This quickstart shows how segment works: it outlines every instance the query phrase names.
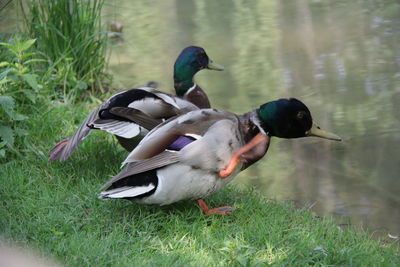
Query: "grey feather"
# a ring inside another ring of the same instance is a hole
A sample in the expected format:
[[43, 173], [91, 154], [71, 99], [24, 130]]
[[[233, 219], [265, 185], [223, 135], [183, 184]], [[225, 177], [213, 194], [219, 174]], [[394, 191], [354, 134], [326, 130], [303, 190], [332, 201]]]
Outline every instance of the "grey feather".
[[123, 163], [124, 164], [153, 157], [165, 149], [180, 135], [190, 134], [203, 135], [208, 129], [212, 125], [216, 122], [222, 119], [228, 119], [237, 120], [237, 116], [232, 113], [208, 109], [203, 109], [190, 112], [180, 116], [168, 120], [159, 125], [149, 132], [139, 144], [128, 156]]
[[86, 125], [93, 123], [98, 118], [98, 114], [99, 110], [103, 108], [105, 104], [103, 103], [91, 112], [84, 120], [79, 127], [75, 132], [73, 136], [56, 144], [53, 148], [49, 153], [49, 162], [57, 159], [61, 161], [66, 161], [68, 158], [74, 151], [83, 138], [89, 134], [92, 129]]
[[180, 158], [179, 157], [178, 153], [169, 151], [165, 151], [149, 159], [144, 160], [140, 161], [132, 162], [126, 165], [120, 173], [115, 176], [101, 187], [101, 189], [106, 188], [112, 184], [128, 176], [129, 176], [155, 169], [162, 167], [178, 162]]
[[111, 119], [97, 119], [90, 125], [89, 126], [94, 128], [99, 129], [118, 136], [126, 138], [132, 138], [140, 134], [141, 131], [140, 126], [135, 123], [127, 121], [122, 121]]
[[162, 123], [162, 120], [151, 117], [145, 114], [139, 110], [133, 108], [121, 107], [115, 107], [110, 110], [112, 114], [129, 120], [135, 123], [148, 130], [150, 130], [154, 128], [161, 123]]

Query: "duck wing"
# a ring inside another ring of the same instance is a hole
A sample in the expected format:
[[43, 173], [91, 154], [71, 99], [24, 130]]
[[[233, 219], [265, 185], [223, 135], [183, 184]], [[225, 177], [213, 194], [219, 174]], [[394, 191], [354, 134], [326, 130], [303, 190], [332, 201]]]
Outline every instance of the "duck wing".
[[153, 129], [154, 128], [158, 125], [162, 123], [163, 119], [153, 118], [147, 115], [141, 111], [133, 108], [117, 107], [115, 107], [110, 110], [111, 113], [115, 115], [129, 120], [149, 130]]
[[232, 113], [227, 112], [214, 109], [205, 109], [201, 110], [196, 110], [170, 119], [159, 125], [149, 132], [139, 144], [128, 156], [125, 160], [122, 165], [125, 165], [126, 163], [138, 161], [151, 158], [167, 149], [171, 144], [181, 136], [191, 136], [196, 137], [204, 135], [206, 133], [210, 126], [220, 120], [229, 119], [237, 120], [236, 116]]
[[187, 101], [166, 93], [161, 92], [149, 87], [141, 87], [139, 88], [131, 89], [115, 95], [108, 100], [107, 106], [99, 111], [99, 118], [90, 125], [90, 127], [102, 130], [124, 138], [131, 138], [137, 135], [141, 132], [141, 127], [150, 130], [160, 123], [164, 120], [169, 118], [199, 108]]
[[[218, 172], [217, 171], [225, 167], [234, 151], [241, 147], [242, 140], [238, 126], [238, 119], [230, 113], [225, 113], [223, 117], [218, 112], [208, 116], [212, 113], [202, 113], [200, 111], [193, 114], [186, 114], [171, 120], [157, 127], [157, 129], [147, 135], [141, 142], [149, 142], [149, 147], [157, 147], [157, 145], [164, 147], [164, 144], [168, 144], [161, 152], [145, 159], [130, 161], [126, 160], [123, 170], [102, 186], [102, 189], [110, 187], [113, 188], [116, 184], [121, 185], [119, 181], [126, 179], [140, 179], [140, 175], [135, 178], [133, 176], [150, 171], [155, 171], [159, 168], [179, 162], [200, 169]], [[148, 152], [146, 147], [141, 143], [135, 150], [143, 154]], [[188, 118], [195, 119], [200, 119], [194, 127], [188, 127]], [[165, 135], [161, 138], [149, 138], [149, 136], [159, 136], [160, 132]], [[174, 128], [175, 131], [169, 134], [167, 129]], [[193, 134], [195, 128], [203, 128], [201, 129], [196, 129], [198, 134]], [[182, 125], [177, 127], [177, 123]]]
[[163, 152], [149, 159], [144, 160], [130, 163], [126, 164], [122, 171], [115, 176], [102, 186], [101, 190], [110, 186], [114, 183], [126, 177], [152, 170], [166, 166], [175, 163], [179, 161], [179, 156], [176, 152], [168, 151], [163, 151]]
[[[164, 120], [169, 118], [189, 111], [198, 109], [195, 105], [187, 101], [163, 92], [158, 91], [150, 87], [140, 87], [121, 91], [115, 94], [90, 113], [84, 120], [75, 132], [73, 136], [63, 140], [56, 144], [49, 152], [49, 161], [57, 160], [64, 161], [72, 154], [83, 138], [89, 134], [92, 129], [99, 129], [124, 138], [132, 138], [138, 135], [142, 132], [142, 128], [148, 129], [152, 129]], [[132, 114], [135, 114], [135, 120], [132, 120]]]
[[98, 119], [98, 112], [105, 106], [105, 102], [95, 109], [86, 117], [78, 128], [72, 136], [59, 142], [50, 150], [49, 155], [49, 161], [58, 160], [62, 161], [66, 161], [70, 155], [71, 155], [82, 140], [89, 134], [92, 129], [89, 127], [87, 125]]

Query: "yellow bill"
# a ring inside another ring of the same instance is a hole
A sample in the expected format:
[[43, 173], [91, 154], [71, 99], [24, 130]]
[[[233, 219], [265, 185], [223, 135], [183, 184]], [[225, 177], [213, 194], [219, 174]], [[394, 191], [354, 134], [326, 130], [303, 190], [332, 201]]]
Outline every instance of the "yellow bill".
[[213, 70], [221, 71], [225, 69], [224, 68], [223, 66], [213, 62], [214, 61], [210, 60], [209, 61], [207, 68]]
[[323, 130], [318, 126], [314, 123], [313, 124], [310, 130], [306, 132], [306, 136], [313, 136], [331, 140], [339, 141], [343, 140], [339, 136], [333, 133]]

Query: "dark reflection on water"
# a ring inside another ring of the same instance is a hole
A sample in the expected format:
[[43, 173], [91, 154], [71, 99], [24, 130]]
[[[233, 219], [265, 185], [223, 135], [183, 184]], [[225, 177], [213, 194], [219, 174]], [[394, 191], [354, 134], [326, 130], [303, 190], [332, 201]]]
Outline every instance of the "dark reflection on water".
[[399, 168], [400, 130], [399, 124], [400, 114], [400, 4], [396, 1], [277, 1], [207, 1], [203, 0], [149, 1], [136, 1], [120, 0], [109, 3], [105, 16], [107, 20], [118, 20], [124, 24], [124, 43], [116, 45], [111, 61], [111, 69], [124, 87], [129, 87], [144, 83], [149, 80], [159, 80], [162, 89], [172, 91], [172, 67], [175, 57], [183, 47], [193, 44], [205, 47], [211, 58], [227, 67], [225, 72], [202, 71], [196, 78], [207, 91], [214, 106], [241, 113], [254, 108], [266, 101], [281, 97], [293, 96], [302, 99], [310, 108], [316, 121], [323, 127], [339, 134], [345, 139], [341, 144], [312, 138], [297, 140], [274, 140], [267, 157], [241, 174], [237, 179], [238, 183], [253, 184], [269, 197], [294, 201], [301, 206], [309, 206], [319, 214], [333, 214], [342, 222], [360, 223], [367, 229], [396, 235], [400, 233], [400, 187]]

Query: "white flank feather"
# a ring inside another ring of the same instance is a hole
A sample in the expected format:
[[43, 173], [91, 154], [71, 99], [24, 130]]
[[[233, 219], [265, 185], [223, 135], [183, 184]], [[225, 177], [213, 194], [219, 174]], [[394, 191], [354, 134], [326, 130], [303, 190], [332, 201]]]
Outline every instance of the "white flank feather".
[[139, 186], [135, 187], [127, 186], [106, 191], [100, 193], [100, 197], [107, 198], [125, 198], [138, 196], [146, 193], [154, 189], [155, 185], [151, 183], [152, 184], [150, 184], [146, 186]]

